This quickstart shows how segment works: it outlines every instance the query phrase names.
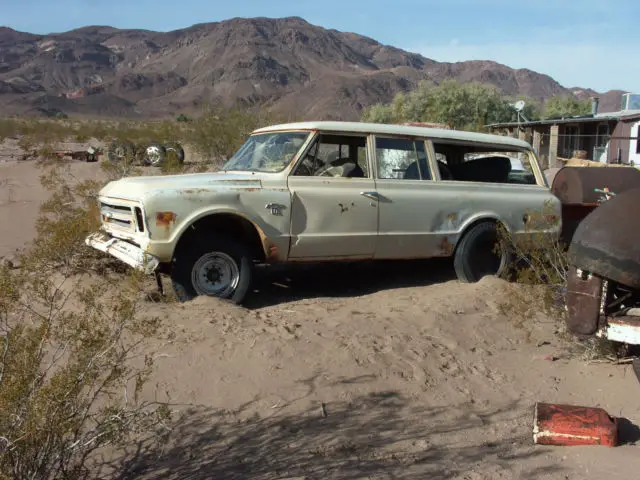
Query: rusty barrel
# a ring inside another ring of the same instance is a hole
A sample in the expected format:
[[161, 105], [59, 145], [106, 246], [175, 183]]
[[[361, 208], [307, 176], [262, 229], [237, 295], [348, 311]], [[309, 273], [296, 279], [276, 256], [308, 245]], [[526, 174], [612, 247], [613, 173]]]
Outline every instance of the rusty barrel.
[[600, 277], [611, 280], [634, 289], [640, 289], [640, 188], [635, 188], [618, 194], [595, 209], [582, 220], [576, 230], [568, 250], [568, 259], [570, 264]]
[[599, 326], [600, 320], [600, 308], [602, 299], [603, 287], [603, 280], [599, 276], [591, 274], [587, 272], [580, 272], [578, 268], [573, 265], [570, 265], [567, 274], [567, 290], [566, 297], [567, 311], [566, 324], [569, 331], [578, 337], [587, 338], [595, 334]]
[[534, 443], [542, 445], [557, 445], [568, 446], [591, 445], [616, 446], [618, 442], [618, 436], [617, 419], [611, 416], [604, 410], [600, 408], [542, 403], [536, 403], [534, 410], [534, 422], [533, 435]]
[[640, 188], [640, 170], [632, 167], [563, 167], [555, 173], [551, 186], [552, 193], [559, 198], [562, 204], [562, 221], [563, 225], [562, 238], [568, 243], [572, 238], [577, 227], [584, 218], [599, 205], [598, 200], [602, 195], [594, 190], [608, 188], [611, 192], [619, 193], [636, 188]]

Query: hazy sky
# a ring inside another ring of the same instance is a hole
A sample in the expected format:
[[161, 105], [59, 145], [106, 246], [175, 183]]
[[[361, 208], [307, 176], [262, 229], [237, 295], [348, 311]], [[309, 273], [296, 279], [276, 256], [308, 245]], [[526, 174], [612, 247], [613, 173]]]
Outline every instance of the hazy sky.
[[599, 90], [622, 89], [640, 92], [640, 50], [636, 29], [640, 24], [640, 0], [534, 0], [528, 1], [486, 0], [482, 1], [462, 0], [339, 0], [179, 0], [0, 0], [0, 25], [34, 33], [49, 33], [89, 25], [107, 25], [122, 28], [141, 28], [166, 31], [201, 23], [239, 17], [265, 16], [270, 17], [299, 16], [316, 25], [364, 34], [384, 43], [415, 52], [439, 61], [456, 61], [476, 59], [489, 59], [517, 68], [527, 68], [550, 75], [567, 87], [577, 86]]

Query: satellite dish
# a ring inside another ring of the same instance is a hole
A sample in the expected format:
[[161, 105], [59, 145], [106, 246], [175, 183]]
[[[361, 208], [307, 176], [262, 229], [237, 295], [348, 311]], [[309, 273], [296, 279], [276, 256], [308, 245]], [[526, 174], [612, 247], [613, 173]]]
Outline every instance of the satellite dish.
[[519, 112], [521, 112], [523, 109], [525, 105], [525, 101], [521, 100], [516, 103], [515, 102], [514, 108]]

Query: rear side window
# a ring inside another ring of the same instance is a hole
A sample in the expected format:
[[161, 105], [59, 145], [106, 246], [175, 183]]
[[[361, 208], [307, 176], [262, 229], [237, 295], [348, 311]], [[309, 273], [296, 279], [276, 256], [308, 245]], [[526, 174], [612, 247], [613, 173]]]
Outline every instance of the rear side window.
[[432, 176], [428, 165], [425, 145], [424, 141], [409, 139], [386, 137], [376, 137], [376, 157], [378, 178], [382, 179], [403, 180], [431, 180]]
[[511, 183], [535, 185], [537, 182], [531, 164], [531, 158], [528, 152], [524, 151], [504, 149], [498, 149], [470, 144], [448, 144], [434, 141], [434, 148], [442, 180], [470, 182], [503, 183]]

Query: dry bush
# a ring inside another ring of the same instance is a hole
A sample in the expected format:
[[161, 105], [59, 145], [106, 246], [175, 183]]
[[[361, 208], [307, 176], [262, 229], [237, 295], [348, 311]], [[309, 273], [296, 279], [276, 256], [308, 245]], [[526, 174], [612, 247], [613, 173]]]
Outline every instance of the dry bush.
[[560, 219], [554, 219], [555, 214], [551, 205], [545, 205], [541, 211], [528, 212], [530, 219], [528, 230], [517, 239], [503, 228], [500, 231], [500, 248], [510, 248], [514, 255], [513, 267], [511, 272], [516, 284], [509, 286], [509, 300], [499, 306], [505, 315], [514, 317], [521, 326], [541, 315], [554, 322], [556, 327], [555, 331], [561, 339], [566, 340], [569, 355], [588, 361], [598, 359], [613, 359], [624, 355], [625, 348], [611, 341], [595, 337], [580, 341], [572, 336], [566, 328], [567, 305], [566, 300], [568, 268], [567, 247], [556, 235], [545, 233], [559, 226]]
[[119, 288], [109, 294], [105, 282], [89, 285], [70, 276], [54, 275], [32, 258], [26, 269], [19, 272], [0, 269], [0, 336], [2, 343], [0, 365], [0, 478], [12, 479], [41, 478], [88, 478], [96, 473], [97, 454], [105, 447], [122, 447], [141, 437], [155, 436], [170, 418], [166, 405], [142, 401], [140, 394], [152, 371], [153, 360], [142, 353], [144, 342], [158, 331], [159, 320], [139, 315], [140, 307], [136, 288]]
[[180, 162], [177, 153], [173, 151], [168, 151], [167, 155], [165, 160], [160, 167], [161, 174], [170, 174], [185, 173], [190, 170], [189, 165], [184, 165], [186, 164]]
[[18, 125], [16, 121], [12, 119], [0, 119], [0, 143], [4, 141], [4, 140], [8, 138], [12, 138], [17, 136], [19, 132]]
[[97, 200], [98, 193], [104, 183], [92, 180], [78, 180], [69, 169], [69, 162], [59, 161], [49, 164], [44, 160], [41, 164], [45, 170], [39, 179], [44, 188], [50, 192], [50, 198], [41, 205], [40, 214], [35, 222], [37, 235], [33, 242], [30, 255], [24, 258], [25, 265], [34, 262], [52, 269], [62, 269], [69, 274], [88, 271], [98, 258], [98, 254], [84, 244], [86, 236], [100, 227], [100, 218]]
[[527, 211], [529, 219], [525, 233], [516, 237], [502, 227], [499, 231], [499, 248], [509, 248], [513, 255], [511, 274], [522, 288], [515, 290], [508, 307], [529, 318], [537, 312], [541, 312], [555, 319], [563, 320], [566, 313], [566, 296], [568, 263], [567, 258], [567, 247], [554, 232], [559, 228], [561, 219], [557, 217], [552, 204], [545, 204], [541, 211]]
[[[114, 141], [128, 141], [140, 146], [154, 142], [165, 144], [169, 142], [178, 142], [183, 145], [190, 145], [196, 153], [206, 160], [195, 164], [180, 164], [170, 154], [161, 169], [162, 174], [170, 174], [188, 171], [203, 171], [218, 167], [234, 154], [250, 133], [256, 128], [284, 121], [266, 111], [258, 109], [228, 108], [209, 106], [204, 109], [201, 115], [188, 121], [181, 121], [177, 119], [151, 121], [72, 120], [25, 118], [0, 120], [0, 141], [5, 137], [17, 137], [22, 148], [31, 155], [36, 156], [38, 147], [44, 145], [51, 146], [58, 142], [68, 141], [85, 142], [94, 139], [108, 144]], [[113, 179], [134, 174], [135, 166], [141, 162], [138, 154], [119, 165], [105, 167]]]
[[144, 174], [144, 172], [140, 165], [132, 159], [127, 158], [123, 161], [113, 162], [109, 160], [103, 160], [100, 164], [100, 168], [105, 174], [106, 178], [110, 181], [118, 180], [125, 177], [140, 176]]
[[218, 167], [231, 157], [246, 140], [249, 134], [254, 130], [261, 127], [280, 122], [278, 118], [265, 111], [260, 110], [256, 111], [236, 109], [225, 109], [218, 107], [208, 107], [203, 114], [188, 124], [189, 128], [187, 141], [192, 145], [196, 152], [202, 156], [205, 160], [203, 168], [210, 166]]
[[40, 180], [52, 193], [51, 199], [43, 204], [33, 245], [21, 258], [22, 269], [16, 270], [0, 267], [0, 479], [57, 478], [75, 479], [93, 477], [100, 466], [97, 455], [105, 449], [125, 447], [142, 438], [154, 437], [168, 429], [169, 411], [166, 404], [146, 402], [139, 396], [152, 371], [153, 361], [144, 348], [148, 339], [156, 335], [160, 326], [159, 319], [145, 316], [141, 311], [141, 279], [139, 273], [101, 280], [81, 274], [91, 270], [100, 257], [83, 244], [86, 235], [98, 227], [95, 196], [101, 184], [94, 182], [75, 181], [64, 168], [64, 162], [54, 165]]

